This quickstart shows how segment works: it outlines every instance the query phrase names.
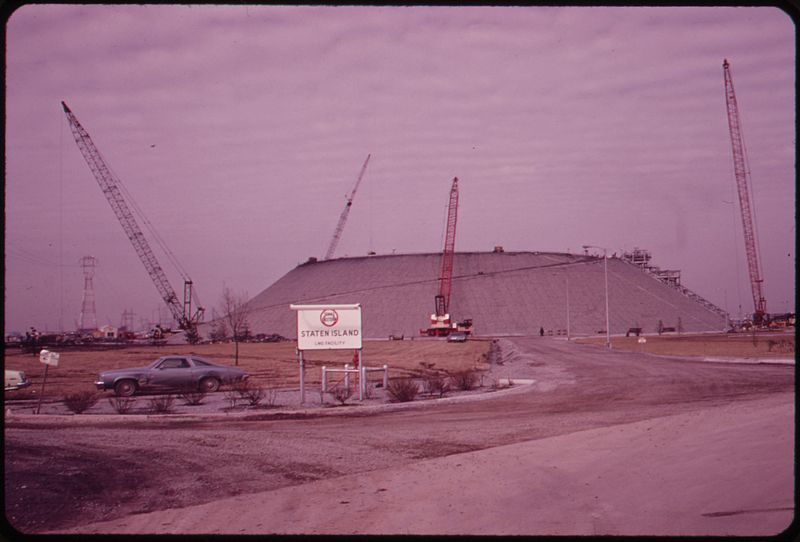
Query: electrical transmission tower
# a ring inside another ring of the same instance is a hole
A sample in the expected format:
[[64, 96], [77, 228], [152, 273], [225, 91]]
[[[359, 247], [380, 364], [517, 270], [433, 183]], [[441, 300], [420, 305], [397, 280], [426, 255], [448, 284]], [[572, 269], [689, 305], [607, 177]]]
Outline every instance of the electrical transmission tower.
[[79, 263], [83, 269], [84, 279], [84, 289], [79, 324], [79, 331], [95, 330], [98, 328], [97, 321], [95, 301], [95, 295], [93, 285], [93, 279], [95, 267], [97, 264], [97, 259], [92, 256], [85, 256], [79, 259]]

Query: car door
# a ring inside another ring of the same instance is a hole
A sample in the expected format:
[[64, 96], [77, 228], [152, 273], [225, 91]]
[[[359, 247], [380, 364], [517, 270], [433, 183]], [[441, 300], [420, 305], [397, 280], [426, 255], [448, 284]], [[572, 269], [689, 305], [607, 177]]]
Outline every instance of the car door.
[[175, 356], [173, 357], [165, 357], [153, 370], [150, 381], [150, 385], [156, 388], [181, 388], [191, 384], [193, 382], [191, 365], [185, 357]]

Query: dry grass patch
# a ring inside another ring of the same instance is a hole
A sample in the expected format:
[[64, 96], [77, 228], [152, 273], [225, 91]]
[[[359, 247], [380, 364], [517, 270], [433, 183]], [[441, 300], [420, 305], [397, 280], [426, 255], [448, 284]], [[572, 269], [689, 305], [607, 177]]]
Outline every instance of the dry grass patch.
[[[48, 374], [45, 397], [62, 397], [67, 394], [95, 390], [94, 383], [99, 372], [112, 369], [144, 366], [163, 355], [196, 353], [224, 365], [234, 365], [234, 344], [211, 344], [209, 345], [141, 346], [96, 350], [65, 350], [61, 352], [59, 366], [51, 368]], [[367, 367], [379, 367], [388, 364], [391, 377], [420, 376], [424, 370], [422, 363], [432, 364], [436, 369], [450, 373], [459, 371], [489, 369], [486, 362], [490, 341], [472, 340], [460, 344], [448, 343], [443, 339], [435, 340], [422, 339], [398, 341], [364, 341], [362, 359]], [[296, 354], [296, 342], [288, 341], [277, 343], [239, 343], [239, 367], [251, 375], [249, 381], [254, 387], [287, 388], [299, 386], [299, 366]], [[353, 350], [339, 351], [305, 351], [305, 380], [307, 386], [319, 386], [321, 382], [321, 366], [342, 368], [346, 363], [353, 364]], [[5, 367], [24, 371], [32, 380], [38, 396], [44, 372], [44, 365], [38, 361], [38, 356], [23, 353], [17, 349], [6, 349], [5, 354]], [[379, 372], [370, 376], [376, 379]]]
[[[634, 351], [662, 355], [734, 358], [785, 358], [794, 354], [794, 335], [772, 332], [754, 333], [685, 334], [677, 335], [645, 336], [646, 343], [642, 344], [638, 342], [639, 337], [612, 337], [611, 342], [614, 349]], [[605, 337], [576, 339], [577, 343], [600, 345], [605, 344]]]

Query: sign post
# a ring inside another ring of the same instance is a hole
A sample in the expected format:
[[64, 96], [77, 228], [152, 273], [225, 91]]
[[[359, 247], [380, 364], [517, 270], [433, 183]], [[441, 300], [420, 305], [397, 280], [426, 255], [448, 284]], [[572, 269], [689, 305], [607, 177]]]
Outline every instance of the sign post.
[[37, 405], [36, 414], [40, 414], [40, 409], [46, 383], [49, 366], [58, 366], [60, 356], [58, 353], [49, 351], [45, 349], [40, 351], [39, 359], [41, 363], [45, 363], [45, 369], [41, 391]]
[[[305, 399], [304, 370], [304, 362], [303, 351], [310, 350], [349, 349], [359, 351], [359, 361], [362, 347], [361, 304], [313, 305], [301, 305], [291, 304], [289, 309], [297, 311], [297, 335], [298, 345], [297, 349], [300, 368], [300, 400], [302, 405]], [[359, 381], [360, 397], [363, 383], [360, 377]]]

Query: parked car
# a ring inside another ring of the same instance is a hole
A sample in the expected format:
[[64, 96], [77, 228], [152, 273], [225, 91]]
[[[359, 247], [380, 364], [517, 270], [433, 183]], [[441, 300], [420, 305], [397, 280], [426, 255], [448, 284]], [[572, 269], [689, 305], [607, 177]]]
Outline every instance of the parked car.
[[31, 380], [27, 377], [23, 371], [4, 369], [5, 379], [4, 389], [5, 391], [22, 389], [31, 385]]
[[451, 332], [447, 338], [447, 342], [465, 342], [467, 339], [467, 334], [464, 332]]
[[148, 366], [135, 368], [111, 370], [100, 373], [95, 384], [99, 390], [113, 390], [117, 396], [127, 397], [144, 390], [194, 389], [207, 392], [217, 391], [221, 385], [238, 382], [248, 378], [248, 374], [241, 369], [217, 364], [203, 357], [195, 355], [167, 355], [159, 358]]

